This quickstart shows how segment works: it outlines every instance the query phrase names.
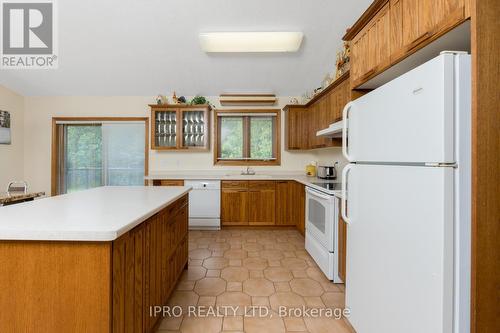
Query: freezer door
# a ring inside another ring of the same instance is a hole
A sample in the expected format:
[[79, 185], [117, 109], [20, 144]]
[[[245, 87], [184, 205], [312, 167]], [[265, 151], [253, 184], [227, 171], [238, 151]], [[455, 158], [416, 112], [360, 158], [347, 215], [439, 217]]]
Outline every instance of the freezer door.
[[347, 241], [346, 305], [351, 311], [350, 322], [358, 333], [422, 333], [448, 333], [452, 331], [453, 299], [453, 171], [451, 167], [356, 165], [350, 164], [345, 177], [347, 200], [347, 209], [345, 213], [348, 222]]
[[343, 152], [347, 159], [352, 162], [439, 163], [455, 163], [454, 150], [454, 89], [455, 61], [471, 61], [468, 55], [443, 54], [348, 104], [344, 111], [344, 123], [347, 127]]

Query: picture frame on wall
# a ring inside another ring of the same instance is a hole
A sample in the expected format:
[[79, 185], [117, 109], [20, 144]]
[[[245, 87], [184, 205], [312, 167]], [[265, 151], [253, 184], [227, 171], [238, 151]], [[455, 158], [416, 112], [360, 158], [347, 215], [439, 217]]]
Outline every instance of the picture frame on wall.
[[8, 111], [4, 111], [0, 110], [0, 144], [7, 144], [7, 145], [11, 144], [11, 121], [10, 114]]

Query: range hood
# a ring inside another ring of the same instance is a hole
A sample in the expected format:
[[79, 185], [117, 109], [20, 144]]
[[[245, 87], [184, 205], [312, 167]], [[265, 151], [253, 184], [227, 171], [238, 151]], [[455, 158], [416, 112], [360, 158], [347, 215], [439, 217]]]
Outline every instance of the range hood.
[[341, 138], [342, 136], [343, 121], [339, 121], [332, 124], [327, 128], [319, 131], [315, 134], [318, 136], [325, 137], [337, 138]]

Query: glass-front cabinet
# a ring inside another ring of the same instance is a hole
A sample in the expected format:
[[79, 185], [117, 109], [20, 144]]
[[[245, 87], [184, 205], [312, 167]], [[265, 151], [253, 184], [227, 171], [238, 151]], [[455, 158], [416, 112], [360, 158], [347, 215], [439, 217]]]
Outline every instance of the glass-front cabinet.
[[181, 150], [185, 149], [204, 150], [209, 150], [210, 116], [210, 106], [206, 105], [186, 105], [180, 104], [178, 105], [150, 105], [151, 109], [151, 149], [156, 150], [172, 150], [176, 149]]

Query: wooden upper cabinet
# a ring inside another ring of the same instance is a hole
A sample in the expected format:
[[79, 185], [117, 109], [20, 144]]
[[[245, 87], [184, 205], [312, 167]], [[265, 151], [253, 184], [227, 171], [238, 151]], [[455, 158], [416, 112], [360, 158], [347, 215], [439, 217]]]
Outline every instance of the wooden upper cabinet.
[[390, 0], [391, 22], [391, 38], [392, 48], [391, 57], [393, 61], [397, 60], [426, 42], [433, 37], [463, 21], [465, 17], [465, 0]]
[[248, 207], [249, 205], [248, 221], [249, 225], [275, 225], [276, 186], [274, 181], [250, 181], [248, 191]]
[[353, 86], [357, 86], [360, 82], [364, 82], [375, 73], [386, 68], [390, 65], [391, 41], [390, 27], [391, 17], [388, 2], [367, 25], [359, 34], [355, 36], [351, 43], [351, 52], [352, 56], [351, 71], [351, 81]]
[[358, 87], [385, 69], [403, 59], [410, 54], [423, 47], [463, 21], [470, 16], [470, 0], [375, 0], [372, 4], [347, 33], [342, 40], [351, 42], [351, 84], [352, 88]]
[[342, 120], [342, 113], [345, 106], [350, 100], [350, 87], [349, 80], [345, 80], [340, 83], [333, 93], [329, 97], [330, 101], [329, 106], [329, 112], [327, 122], [329, 124]]
[[156, 150], [200, 150], [204, 151], [209, 150], [210, 140], [210, 111], [211, 109], [209, 105], [186, 105], [182, 104], [162, 105], [151, 104], [151, 149]]
[[310, 140], [309, 127], [308, 125], [311, 120], [311, 111], [306, 108], [302, 108], [299, 114], [298, 120], [299, 124], [298, 123], [297, 131], [294, 135], [298, 136], [298, 145], [299, 149], [305, 150], [310, 148]]
[[349, 82], [349, 73], [346, 73], [306, 104], [304, 105], [289, 105], [285, 106], [285, 139], [286, 145], [285, 149], [290, 150], [303, 150], [336, 146], [341, 146], [341, 140], [322, 137], [317, 137], [316, 132], [326, 128], [331, 124], [342, 119], [342, 111], [345, 105], [350, 101], [351, 93]]
[[428, 0], [390, 0], [391, 12], [391, 59], [396, 60], [431, 37], [432, 24], [435, 13], [430, 12], [431, 6]]
[[285, 149], [290, 150], [303, 150], [308, 149], [308, 116], [309, 114], [307, 108], [303, 107], [299, 107], [291, 106], [285, 113]]

